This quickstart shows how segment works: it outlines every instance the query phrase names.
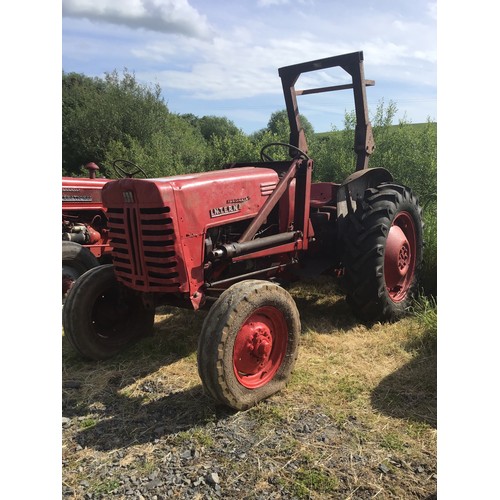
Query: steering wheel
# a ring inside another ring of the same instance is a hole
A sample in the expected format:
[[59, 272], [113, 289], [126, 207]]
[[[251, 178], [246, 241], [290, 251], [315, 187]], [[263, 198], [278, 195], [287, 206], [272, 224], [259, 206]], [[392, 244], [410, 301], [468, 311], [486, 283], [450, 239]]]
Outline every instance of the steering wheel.
[[[124, 159], [116, 159], [112, 164], [113, 168], [118, 176], [124, 178], [132, 178], [135, 174], [139, 173], [143, 173], [144, 178], [147, 178], [147, 175], [143, 169], [132, 162]], [[130, 166], [136, 169], [128, 172], [121, 167], [117, 165], [122, 163], [124, 167]]]
[[296, 156], [309, 160], [309, 156], [297, 147], [287, 143], [277, 142], [272, 142], [274, 143], [269, 143], [263, 146], [260, 152], [260, 157], [262, 161], [276, 161], [272, 157], [265, 153], [264, 151], [270, 147], [275, 146], [279, 146], [288, 148], [293, 150], [298, 153]]

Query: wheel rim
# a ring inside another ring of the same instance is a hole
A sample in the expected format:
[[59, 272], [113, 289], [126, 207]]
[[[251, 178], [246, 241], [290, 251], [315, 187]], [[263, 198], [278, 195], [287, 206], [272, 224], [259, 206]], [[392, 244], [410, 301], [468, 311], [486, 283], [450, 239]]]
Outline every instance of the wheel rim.
[[408, 212], [400, 212], [394, 220], [389, 232], [386, 243], [384, 262], [384, 277], [387, 290], [390, 297], [394, 302], [399, 302], [405, 299], [412, 284], [415, 273], [416, 251], [416, 233], [413, 219]]
[[266, 306], [258, 309], [247, 319], [240, 329], [236, 337], [233, 352], [233, 366], [236, 377], [240, 384], [249, 389], [255, 389], [263, 386], [271, 380], [278, 370], [285, 356], [288, 339], [288, 330], [286, 321], [281, 311], [273, 307]]

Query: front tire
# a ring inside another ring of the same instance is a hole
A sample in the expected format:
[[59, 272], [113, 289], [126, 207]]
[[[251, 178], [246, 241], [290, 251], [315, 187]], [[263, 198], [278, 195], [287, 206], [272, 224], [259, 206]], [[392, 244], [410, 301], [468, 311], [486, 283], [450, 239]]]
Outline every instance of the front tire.
[[345, 270], [344, 285], [347, 295], [347, 299], [355, 314], [366, 320], [395, 320], [405, 314], [417, 287], [423, 252], [423, 225], [421, 216], [422, 210], [411, 190], [401, 185], [385, 183], [373, 188], [367, 189], [362, 199], [356, 201], [356, 209], [349, 214], [343, 233], [344, 263]]
[[297, 358], [299, 340], [301, 329], [299, 314], [295, 303], [289, 293], [274, 283], [258, 280], [246, 280], [232, 286], [223, 293], [211, 308], [204, 322], [198, 345], [198, 371], [206, 393], [220, 403], [239, 410], [246, 410], [285, 387], [289, 379]]
[[78, 278], [88, 270], [98, 266], [99, 262], [95, 256], [91, 253], [89, 249], [77, 243], [69, 241], [62, 241], [62, 302], [64, 305], [68, 292]]
[[116, 354], [134, 342], [150, 333], [153, 327], [155, 310], [145, 308], [140, 296], [120, 284], [116, 279], [112, 263], [91, 269], [82, 275], [74, 284], [70, 290], [63, 308], [63, 323], [64, 333], [73, 349], [84, 358], [95, 360], [103, 360]]

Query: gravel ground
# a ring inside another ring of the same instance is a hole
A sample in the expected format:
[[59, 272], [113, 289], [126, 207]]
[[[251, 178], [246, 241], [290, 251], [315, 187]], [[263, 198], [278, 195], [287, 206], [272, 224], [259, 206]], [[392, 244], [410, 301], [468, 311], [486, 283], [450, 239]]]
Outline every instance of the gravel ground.
[[[178, 392], [173, 391], [146, 404], [137, 401], [132, 403], [109, 391], [102, 392], [99, 399], [84, 409], [77, 395], [82, 389], [77, 381], [66, 381], [64, 390], [63, 429], [63, 497], [78, 499], [130, 498], [156, 500], [170, 498], [197, 499], [227, 498], [232, 499], [350, 498], [357, 499], [386, 498], [435, 498], [437, 476], [434, 452], [420, 453], [410, 458], [405, 454], [371, 446], [360, 437], [369, 432], [352, 414], [342, 424], [322, 412], [321, 408], [300, 407], [287, 390], [243, 413], [217, 406], [204, 395], [200, 385]], [[141, 389], [152, 393], [166, 390], [160, 385], [147, 384]]]
[[[188, 415], [182, 420], [169, 418], [182, 404], [182, 397], [194, 398], [202, 405], [211, 405], [198, 388], [178, 397], [178, 404], [139, 410], [133, 418], [125, 421], [118, 415], [109, 416], [109, 410], [84, 416], [63, 417], [65, 455], [63, 466], [67, 479], [63, 483], [63, 496], [71, 498], [190, 499], [232, 498], [259, 499], [298, 498], [344, 498], [371, 499], [379, 493], [379, 498], [432, 498], [436, 485], [436, 472], [430, 455], [428, 461], [409, 463], [389, 454], [382, 459], [376, 454], [353, 454], [352, 437], [359, 425], [354, 419], [340, 427], [321, 411], [312, 409], [295, 409], [287, 422], [283, 421], [278, 403], [271, 400], [258, 405], [260, 409], [234, 414], [223, 408], [216, 409], [216, 419], [199, 425], [200, 411]], [[92, 427], [84, 428], [89, 419], [93, 422]], [[381, 495], [382, 487], [387, 491]]]

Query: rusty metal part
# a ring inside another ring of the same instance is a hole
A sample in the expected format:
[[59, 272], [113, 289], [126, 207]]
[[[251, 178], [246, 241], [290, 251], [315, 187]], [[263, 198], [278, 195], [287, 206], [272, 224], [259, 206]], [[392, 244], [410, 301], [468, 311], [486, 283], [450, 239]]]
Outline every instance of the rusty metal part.
[[302, 163], [302, 159], [296, 158], [291, 164], [288, 170], [279, 182], [275, 189], [266, 201], [255, 218], [252, 221], [237, 243], [243, 243], [251, 240], [255, 235], [262, 224], [281, 197], [287, 188], [292, 179], [295, 177], [297, 169], [300, 163]]
[[[368, 108], [366, 94], [366, 86], [372, 86], [376, 83], [372, 80], [366, 80], [364, 76], [363, 57], [363, 51], [321, 59], [280, 68], [279, 73], [281, 78], [288, 117], [291, 130], [289, 143], [307, 153], [308, 148], [304, 130], [300, 122], [297, 100], [297, 96], [348, 89], [353, 89], [356, 119], [354, 150], [357, 156], [356, 170], [367, 169], [369, 157], [375, 149], [375, 144], [371, 126], [368, 115]], [[295, 84], [302, 73], [332, 68], [333, 67], [340, 67], [352, 77], [352, 84], [341, 85], [302, 90], [295, 90]]]
[[269, 248], [278, 245], [294, 241], [302, 235], [299, 231], [290, 231], [292, 232], [281, 233], [240, 243], [236, 242], [221, 245], [219, 248], [213, 250], [209, 256], [211, 260], [230, 258]]

